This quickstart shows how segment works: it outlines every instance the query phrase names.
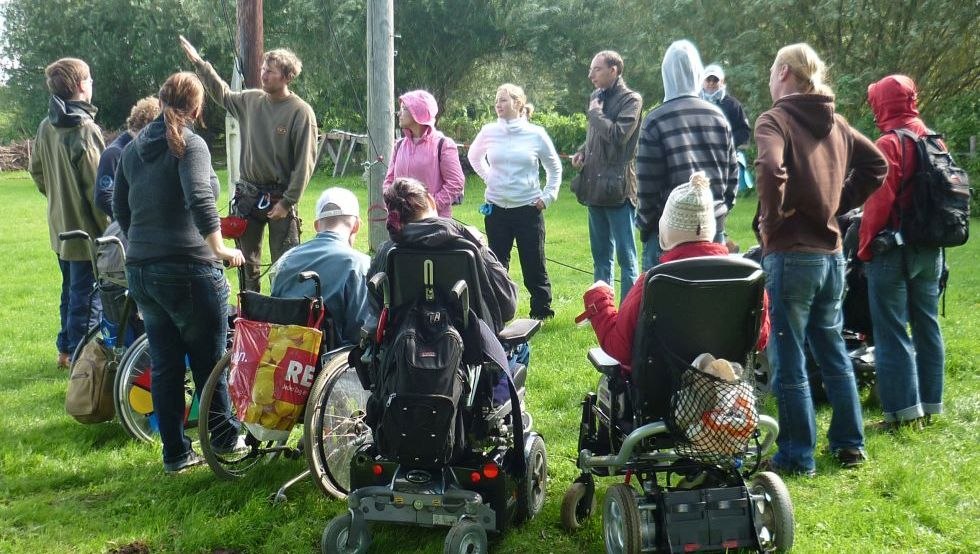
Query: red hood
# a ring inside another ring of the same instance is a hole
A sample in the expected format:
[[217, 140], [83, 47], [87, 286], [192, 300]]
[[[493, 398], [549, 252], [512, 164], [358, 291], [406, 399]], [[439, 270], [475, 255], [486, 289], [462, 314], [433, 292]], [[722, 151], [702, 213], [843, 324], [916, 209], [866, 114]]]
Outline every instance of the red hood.
[[878, 128], [884, 133], [900, 128], [909, 127], [911, 122], [920, 116], [916, 106], [917, 94], [915, 84], [910, 77], [902, 75], [890, 75], [868, 86], [868, 101], [873, 111]]

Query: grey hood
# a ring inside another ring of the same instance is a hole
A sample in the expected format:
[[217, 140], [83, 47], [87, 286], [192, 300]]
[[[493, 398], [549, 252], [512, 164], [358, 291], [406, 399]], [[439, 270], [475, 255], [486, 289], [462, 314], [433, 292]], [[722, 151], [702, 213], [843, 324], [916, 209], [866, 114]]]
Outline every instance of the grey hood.
[[156, 160], [169, 151], [169, 146], [166, 135], [166, 127], [164, 121], [164, 116], [160, 115], [157, 119], [146, 125], [132, 142], [135, 143], [135, 148], [140, 158], [145, 161], [149, 161]]
[[683, 96], [689, 96], [698, 97], [700, 93], [703, 70], [703, 65], [699, 54], [695, 46], [689, 40], [680, 40], [672, 43], [666, 51], [661, 68], [665, 94], [664, 102]]
[[65, 100], [56, 95], [51, 95], [49, 102], [48, 118], [54, 127], [67, 128], [78, 127], [86, 120], [93, 120], [95, 115], [98, 111], [96, 107], [89, 103], [81, 100]]

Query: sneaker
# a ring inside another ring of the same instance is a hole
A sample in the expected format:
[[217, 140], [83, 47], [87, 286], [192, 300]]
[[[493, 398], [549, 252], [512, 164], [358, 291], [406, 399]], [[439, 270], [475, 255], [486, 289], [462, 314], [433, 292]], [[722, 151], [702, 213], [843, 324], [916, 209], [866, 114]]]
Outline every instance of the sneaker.
[[873, 425], [873, 429], [882, 433], [893, 434], [901, 430], [906, 429], [917, 431], [922, 431], [924, 418], [915, 418], [915, 419], [899, 421], [881, 421]]
[[854, 468], [863, 464], [868, 460], [862, 449], [853, 447], [847, 447], [845, 448], [838, 449], [832, 453], [834, 458], [844, 469]]
[[802, 470], [785, 467], [777, 464], [771, 459], [767, 459], [762, 461], [759, 466], [759, 471], [769, 471], [777, 474], [783, 477], [799, 477], [812, 478], [816, 476], [816, 469]]
[[71, 357], [69, 353], [63, 352], [59, 352], [57, 360], [57, 367], [63, 369], [67, 369], [70, 364], [70, 359]]
[[190, 450], [186, 457], [181, 462], [168, 463], [164, 462], [164, 470], [167, 475], [172, 475], [181, 473], [193, 467], [206, 463], [205, 459], [192, 450]]
[[227, 455], [246, 451], [250, 448], [246, 441], [245, 435], [238, 435], [236, 441], [230, 445], [222, 446], [218, 446], [212, 445], [212, 450], [215, 454], [222, 455]]

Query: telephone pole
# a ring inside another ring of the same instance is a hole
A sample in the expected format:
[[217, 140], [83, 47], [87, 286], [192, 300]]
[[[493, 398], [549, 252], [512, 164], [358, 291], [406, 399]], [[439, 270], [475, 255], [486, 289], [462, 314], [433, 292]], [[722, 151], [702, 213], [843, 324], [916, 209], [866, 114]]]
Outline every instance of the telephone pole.
[[368, 168], [367, 172], [369, 196], [368, 218], [369, 222], [369, 240], [371, 252], [375, 251], [388, 236], [385, 224], [382, 185], [387, 169], [388, 157], [394, 143], [394, 57], [393, 0], [367, 0], [367, 93], [368, 97], [367, 122], [369, 141]]
[[244, 83], [246, 88], [259, 88], [261, 84], [260, 74], [262, 62], [264, 37], [263, 32], [263, 0], [237, 0], [237, 40], [239, 55], [242, 61], [242, 72], [244, 76]]

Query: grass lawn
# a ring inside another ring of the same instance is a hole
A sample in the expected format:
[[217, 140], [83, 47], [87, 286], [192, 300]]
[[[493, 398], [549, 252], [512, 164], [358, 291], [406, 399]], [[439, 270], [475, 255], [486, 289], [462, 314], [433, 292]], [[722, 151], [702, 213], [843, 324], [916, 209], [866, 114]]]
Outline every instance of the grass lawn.
[[[64, 414], [65, 371], [56, 367], [59, 273], [49, 244], [44, 201], [25, 172], [0, 173], [0, 241], [5, 260], [0, 271], [0, 552], [108, 552], [139, 541], [151, 552], [316, 552], [325, 521], [347, 509], [346, 503], [328, 500], [308, 481], [291, 490], [286, 504], [271, 505], [266, 498], [285, 480], [304, 469], [304, 461], [279, 461], [239, 482], [218, 481], [206, 466], [172, 478], [163, 474], [159, 446], [132, 442], [117, 423], [84, 426]], [[787, 480], [796, 512], [796, 552], [977, 552], [980, 548], [980, 383], [976, 351], [980, 340], [980, 239], [948, 252], [951, 276], [943, 326], [947, 347], [946, 413], [925, 430], [890, 436], [867, 431], [867, 446], [872, 462], [857, 470], [838, 470], [825, 452], [818, 455], [818, 478]], [[576, 203], [566, 184], [558, 201], [547, 212], [547, 257], [585, 272], [550, 263], [557, 315], [534, 340], [528, 394], [537, 427], [547, 442], [550, 470], [547, 504], [538, 518], [495, 543], [494, 552], [602, 552], [601, 516], [573, 537], [559, 527], [559, 502], [577, 472], [574, 464], [580, 399], [598, 380], [584, 354], [595, 343], [591, 328], [577, 328], [571, 320], [581, 311], [581, 293], [592, 281], [585, 209]], [[373, 552], [441, 552], [445, 530], [423, 530], [386, 526], [375, 529]], [[312, 206], [322, 188], [338, 183], [352, 188], [362, 199], [362, 213], [366, 208], [366, 187], [356, 178], [334, 180], [319, 175], [309, 187], [301, 207], [307, 239], [312, 235]], [[755, 199], [745, 199], [729, 219], [729, 232], [745, 248], [753, 243], [749, 226]], [[483, 227], [476, 209], [482, 199], [482, 185], [470, 178], [465, 204], [454, 211], [459, 219]], [[865, 405], [866, 423], [881, 419], [877, 406]], [[819, 431], [825, 434], [830, 412], [819, 411]], [[528, 313], [527, 295], [522, 287], [519, 315]], [[362, 249], [367, 245], [366, 231], [357, 242]], [[822, 436], [817, 451], [827, 446]], [[613, 480], [602, 479], [600, 490]]]

